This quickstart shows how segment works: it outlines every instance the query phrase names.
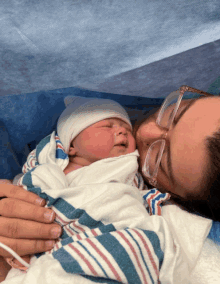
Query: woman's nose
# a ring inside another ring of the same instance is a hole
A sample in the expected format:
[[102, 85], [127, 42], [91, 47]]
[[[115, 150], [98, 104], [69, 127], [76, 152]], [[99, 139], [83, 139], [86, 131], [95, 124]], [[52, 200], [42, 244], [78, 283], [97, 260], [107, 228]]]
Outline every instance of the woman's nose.
[[165, 130], [161, 128], [154, 122], [150, 122], [146, 124], [141, 126], [138, 130], [136, 135], [140, 138], [146, 140], [151, 141], [163, 138], [163, 137], [166, 133], [166, 130]]

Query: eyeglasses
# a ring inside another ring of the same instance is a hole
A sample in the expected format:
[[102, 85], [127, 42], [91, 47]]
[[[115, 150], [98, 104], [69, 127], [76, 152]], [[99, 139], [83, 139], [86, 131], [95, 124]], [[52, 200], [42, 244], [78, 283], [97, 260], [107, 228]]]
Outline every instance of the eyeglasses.
[[[142, 169], [142, 173], [147, 177], [149, 182], [152, 186], [157, 187], [157, 176], [159, 167], [164, 151], [166, 143], [166, 137], [173, 123], [179, 108], [182, 100], [186, 101], [187, 99], [194, 100], [201, 96], [199, 95], [209, 96], [213, 96], [213, 95], [191, 87], [184, 85], [179, 88], [178, 90], [171, 93], [167, 96], [162, 105], [159, 111], [158, 116], [156, 120], [156, 124], [161, 128], [165, 129], [166, 133], [164, 134], [162, 139], [158, 139], [151, 144], [147, 152], [144, 164]], [[189, 92], [195, 93], [193, 94], [195, 95], [187, 93]]]

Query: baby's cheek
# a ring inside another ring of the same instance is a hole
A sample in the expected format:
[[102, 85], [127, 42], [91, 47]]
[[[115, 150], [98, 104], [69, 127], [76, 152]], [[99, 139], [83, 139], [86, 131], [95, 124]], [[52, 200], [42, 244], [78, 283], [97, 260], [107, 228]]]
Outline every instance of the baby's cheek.
[[104, 159], [114, 145], [114, 140], [113, 138], [106, 135], [99, 135], [94, 139], [90, 140], [88, 144], [87, 142], [87, 150], [95, 155], [99, 156], [103, 156]]

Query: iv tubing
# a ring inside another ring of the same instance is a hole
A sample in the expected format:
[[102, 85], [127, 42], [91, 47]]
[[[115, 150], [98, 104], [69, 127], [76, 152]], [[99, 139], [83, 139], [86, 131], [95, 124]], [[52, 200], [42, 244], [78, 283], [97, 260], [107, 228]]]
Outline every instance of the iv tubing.
[[0, 247], [1, 247], [7, 251], [21, 263], [25, 266], [29, 268], [30, 266], [30, 264], [29, 264], [20, 257], [19, 255], [6, 245], [0, 242]]

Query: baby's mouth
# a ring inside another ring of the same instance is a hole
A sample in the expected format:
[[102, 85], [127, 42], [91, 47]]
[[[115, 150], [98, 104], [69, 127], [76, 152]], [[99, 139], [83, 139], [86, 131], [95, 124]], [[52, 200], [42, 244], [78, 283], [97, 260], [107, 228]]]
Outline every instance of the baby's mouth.
[[126, 148], [128, 147], [128, 139], [124, 136], [117, 137], [115, 136], [114, 146]]
[[123, 142], [115, 144], [115, 146], [127, 148], [128, 147], [128, 143], [126, 142]]
[[126, 145], [124, 144], [119, 144], [114, 146], [121, 147], [126, 147]]

